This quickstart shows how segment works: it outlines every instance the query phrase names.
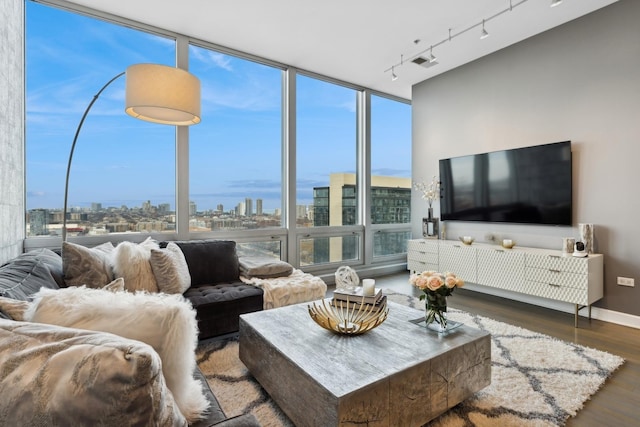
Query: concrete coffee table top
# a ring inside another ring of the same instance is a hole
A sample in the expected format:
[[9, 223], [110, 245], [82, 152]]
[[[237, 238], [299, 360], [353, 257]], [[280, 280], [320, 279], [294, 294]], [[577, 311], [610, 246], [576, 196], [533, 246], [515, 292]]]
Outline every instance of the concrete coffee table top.
[[332, 426], [361, 424], [371, 426], [421, 426], [489, 384], [491, 375], [491, 347], [489, 334], [464, 325], [443, 337], [421, 325], [408, 322], [423, 315], [422, 311], [389, 302], [389, 316], [383, 324], [366, 334], [354, 336], [339, 335], [323, 329], [310, 318], [306, 303], [270, 310], [240, 315], [240, 359], [275, 401], [297, 426]]

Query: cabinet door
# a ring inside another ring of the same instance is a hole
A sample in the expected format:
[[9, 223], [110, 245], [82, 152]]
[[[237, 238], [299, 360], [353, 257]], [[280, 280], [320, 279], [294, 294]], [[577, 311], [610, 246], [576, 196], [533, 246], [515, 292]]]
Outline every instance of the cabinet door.
[[441, 273], [450, 272], [455, 274], [466, 282], [477, 283], [477, 269], [476, 248], [456, 244], [441, 244], [439, 254], [439, 265]]
[[421, 239], [411, 240], [408, 242], [407, 267], [409, 271], [418, 273], [424, 271], [431, 270], [438, 271], [438, 243], [439, 242]]
[[487, 249], [478, 249], [478, 284], [514, 291], [521, 291], [522, 286], [525, 279], [525, 254], [521, 252], [509, 251], [502, 249]]

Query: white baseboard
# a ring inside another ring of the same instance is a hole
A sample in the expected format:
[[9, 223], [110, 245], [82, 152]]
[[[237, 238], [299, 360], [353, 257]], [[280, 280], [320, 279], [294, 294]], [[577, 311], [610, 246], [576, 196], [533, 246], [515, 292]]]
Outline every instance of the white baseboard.
[[[465, 289], [467, 289], [483, 293], [506, 298], [526, 303], [556, 310], [573, 314], [575, 313], [575, 305], [571, 304], [518, 293], [474, 284], [465, 284]], [[637, 316], [592, 306], [591, 318], [634, 328], [640, 329], [640, 316]], [[579, 316], [588, 318], [588, 309], [585, 308], [579, 311]]]

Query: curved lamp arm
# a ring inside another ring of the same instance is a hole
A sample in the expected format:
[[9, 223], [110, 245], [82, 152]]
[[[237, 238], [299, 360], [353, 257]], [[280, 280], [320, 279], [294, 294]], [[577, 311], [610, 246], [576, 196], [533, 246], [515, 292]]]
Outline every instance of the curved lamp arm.
[[67, 224], [68, 189], [70, 172], [74, 151], [79, 134], [86, 117], [94, 104], [103, 91], [113, 82], [126, 73], [122, 72], [111, 79], [95, 94], [92, 100], [87, 107], [78, 125], [70, 151], [66, 173], [64, 198], [63, 215], [62, 242], [66, 241], [67, 228], [66, 224]]

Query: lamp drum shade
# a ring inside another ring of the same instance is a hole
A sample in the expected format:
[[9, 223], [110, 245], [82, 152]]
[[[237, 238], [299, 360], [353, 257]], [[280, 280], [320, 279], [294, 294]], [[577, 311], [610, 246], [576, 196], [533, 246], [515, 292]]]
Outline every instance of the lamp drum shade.
[[155, 123], [175, 125], [192, 125], [201, 122], [200, 91], [200, 80], [190, 73], [179, 68], [155, 64], [136, 64], [128, 67], [126, 71], [126, 91], [125, 112], [136, 118]]

